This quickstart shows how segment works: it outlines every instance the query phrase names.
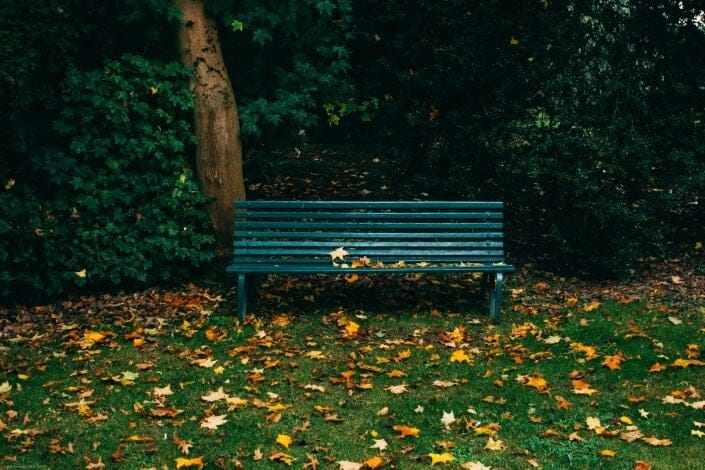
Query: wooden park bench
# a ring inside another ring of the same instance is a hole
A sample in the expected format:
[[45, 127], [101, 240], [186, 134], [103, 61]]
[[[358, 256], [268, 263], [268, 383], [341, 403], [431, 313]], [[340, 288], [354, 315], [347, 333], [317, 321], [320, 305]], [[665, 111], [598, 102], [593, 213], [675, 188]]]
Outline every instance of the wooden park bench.
[[238, 316], [245, 319], [247, 300], [246, 277], [250, 275], [273, 273], [292, 274], [324, 273], [328, 274], [389, 272], [394, 273], [422, 272], [426, 273], [477, 272], [485, 273], [491, 282], [489, 307], [492, 320], [499, 323], [502, 300], [503, 274], [514, 271], [514, 267], [505, 263], [503, 244], [503, 204], [499, 202], [449, 202], [407, 201], [403, 202], [303, 201], [240, 201], [235, 203], [235, 225], [233, 259], [227, 271], [237, 276]]

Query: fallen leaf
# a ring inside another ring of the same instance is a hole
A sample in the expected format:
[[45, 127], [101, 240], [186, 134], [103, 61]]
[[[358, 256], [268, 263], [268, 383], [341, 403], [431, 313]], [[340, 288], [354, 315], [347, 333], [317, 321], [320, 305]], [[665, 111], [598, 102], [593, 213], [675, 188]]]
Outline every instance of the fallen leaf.
[[358, 470], [362, 469], [363, 465], [364, 464], [350, 461], [338, 461], [336, 462], [339, 466], [339, 470]]
[[435, 453], [429, 453], [428, 455], [431, 459], [431, 466], [438, 464], [447, 464], [452, 463], [457, 459], [451, 454], [446, 452], [441, 454]]
[[452, 354], [450, 359], [450, 363], [452, 363], [456, 362], [460, 363], [464, 362], [468, 364], [472, 364], [472, 357], [469, 355], [463, 350], [455, 350]]
[[615, 354], [610, 356], [605, 356], [605, 358], [601, 365], [606, 367], [613, 371], [621, 368], [621, 364], [627, 359], [625, 357], [620, 351]]
[[287, 435], [283, 434], [279, 434], [276, 439], [276, 442], [284, 447], [288, 450], [293, 441], [291, 437]]
[[431, 384], [437, 387], [444, 388], [448, 388], [458, 384], [457, 382], [449, 381], [436, 380]]
[[180, 457], [176, 458], [176, 470], [190, 467], [197, 467], [201, 469], [205, 467], [205, 463], [202, 456], [201, 457], [191, 458], [186, 458]]
[[673, 444], [672, 440], [668, 439], [659, 439], [652, 435], [653, 436], [647, 437], [642, 437], [641, 440], [653, 446], [669, 446]]
[[652, 466], [646, 462], [641, 460], [636, 462], [632, 470], [652, 470]]
[[331, 258], [331, 259], [334, 264], [338, 264], [344, 261], [344, 259], [349, 253], [342, 247], [340, 247], [328, 253], [330, 254]]
[[420, 429], [414, 427], [410, 427], [405, 425], [397, 425], [393, 426], [394, 430], [399, 432], [401, 437], [403, 438], [411, 436], [412, 437], [419, 437]]
[[386, 390], [388, 390], [393, 394], [401, 394], [407, 392], [406, 386], [408, 385], [404, 384], [399, 384], [401, 385], [391, 386], [387, 387]]
[[226, 415], [212, 415], [208, 416], [201, 421], [200, 426], [205, 428], [212, 429], [217, 429], [221, 425], [227, 423], [227, 420], [225, 419]]
[[381, 457], [377, 456], [375, 456], [368, 459], [363, 462], [363, 467], [365, 467], [373, 470], [379, 468], [384, 465], [384, 461]]
[[213, 402], [230, 398], [228, 394], [224, 393], [223, 387], [219, 387], [217, 391], [211, 391], [206, 395], [199, 397], [204, 401], [209, 402]]
[[174, 434], [172, 438], [172, 442], [176, 444], [180, 452], [187, 455], [189, 454], [191, 447], [193, 447], [193, 442], [189, 440], [188, 441], [181, 439], [178, 435]]
[[586, 312], [591, 312], [600, 308], [601, 304], [599, 301], [594, 301], [583, 306], [583, 311]]
[[496, 451], [504, 450], [505, 446], [502, 440], [495, 440], [491, 437], [489, 437], [484, 449]]
[[491, 466], [486, 466], [480, 462], [478, 461], [476, 462], [466, 462], [460, 465], [460, 468], [464, 470], [491, 470]]
[[384, 439], [374, 439], [374, 443], [370, 448], [378, 449], [381, 453], [382, 452], [388, 447], [388, 442]]
[[155, 396], [166, 396], [173, 395], [170, 384], [165, 385], [167, 386], [161, 388], [157, 387], [155, 387], [152, 391], [152, 395]]
[[278, 461], [283, 463], [289, 466], [293, 464], [293, 462], [297, 459], [292, 456], [278, 451], [273, 453], [267, 458], [271, 461]]
[[588, 429], [591, 430], [601, 428], [601, 423], [599, 418], [595, 417], [587, 417], [585, 421]]
[[603, 449], [598, 452], [598, 455], [602, 457], [607, 457], [611, 458], [616, 456], [617, 454], [617, 452], [613, 450], [607, 449]]
[[441, 419], [441, 423], [446, 426], [448, 426], [454, 423], [455, 421], [454, 411], [448, 412], [443, 411], [443, 414]]

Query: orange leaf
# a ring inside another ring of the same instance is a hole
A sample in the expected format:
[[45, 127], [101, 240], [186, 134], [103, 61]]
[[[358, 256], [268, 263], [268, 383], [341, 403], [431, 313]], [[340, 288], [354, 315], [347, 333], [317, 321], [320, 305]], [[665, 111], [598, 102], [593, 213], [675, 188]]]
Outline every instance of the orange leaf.
[[407, 436], [417, 437], [419, 436], [420, 430], [417, 428], [411, 427], [404, 425], [397, 425], [393, 426], [394, 430], [399, 432], [402, 438], [409, 437]]
[[537, 375], [528, 376], [520, 375], [517, 376], [517, 381], [528, 387], [533, 387], [538, 391], [542, 393], [547, 391], [548, 387], [548, 383], [542, 376], [537, 374]]
[[605, 358], [601, 365], [606, 367], [613, 371], [619, 369], [622, 362], [626, 360], [625, 356], [620, 352], [618, 352], [614, 355], [610, 356], [605, 356]]
[[371, 469], [375, 469], [379, 468], [384, 465], [384, 462], [382, 458], [378, 456], [375, 456], [368, 459], [363, 462], [363, 466], [368, 468]]
[[663, 371], [667, 369], [667, 367], [657, 362], [658, 363], [653, 364], [648, 370], [650, 372], [658, 372]]

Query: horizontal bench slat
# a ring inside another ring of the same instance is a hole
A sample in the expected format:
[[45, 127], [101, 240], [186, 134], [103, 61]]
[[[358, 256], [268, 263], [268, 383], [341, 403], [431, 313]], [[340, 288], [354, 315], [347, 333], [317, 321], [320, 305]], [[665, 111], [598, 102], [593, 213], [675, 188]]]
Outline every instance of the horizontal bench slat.
[[278, 209], [299, 209], [303, 210], [322, 209], [348, 210], [353, 209], [388, 209], [403, 210], [432, 209], [482, 210], [486, 209], [503, 210], [503, 203], [496, 201], [255, 201], [235, 201], [235, 208]]
[[390, 273], [447, 272], [505, 272], [513, 270], [511, 266], [490, 264], [472, 265], [453, 265], [451, 264], [439, 266], [418, 266], [418, 265], [394, 268], [390, 267], [386, 268], [343, 268], [332, 266], [309, 265], [303, 264], [288, 265], [284, 263], [277, 264], [242, 264], [232, 265], [227, 268], [228, 272], [243, 273], [283, 273], [294, 274], [299, 273], [303, 274], [330, 273], [363, 273], [367, 274], [372, 273]]
[[328, 232], [261, 230], [256, 231], [252, 230], [235, 230], [234, 235], [235, 239], [273, 239], [277, 240], [296, 239], [322, 240], [329, 239], [350, 240], [354, 242], [355, 240], [380, 239], [394, 239], [403, 240], [414, 239], [453, 240], [494, 239], [502, 240], [504, 234], [499, 231], [491, 232], [487, 231], [467, 232], [366, 232], [344, 233]]
[[[350, 256], [407, 256], [453, 256], [459, 258], [465, 256], [481, 256], [485, 255], [500, 256], [503, 254], [503, 250], [471, 250], [459, 248], [454, 250], [450, 249], [415, 249], [395, 248], [379, 249], [381, 248], [358, 249], [352, 247], [348, 249]], [[237, 247], [234, 251], [235, 255], [241, 254], [271, 256], [300, 256], [315, 255], [328, 256], [328, 253], [314, 247], [310, 248], [290, 248], [286, 249], [274, 248], [243, 248]]]
[[470, 242], [466, 241], [427, 241], [405, 240], [383, 241], [358, 241], [344, 240], [329, 241], [313, 240], [299, 241], [257, 240], [245, 239], [236, 242], [237, 247], [258, 248], [299, 248], [308, 247], [317, 248], [319, 252], [324, 248], [337, 248], [341, 246], [347, 250], [353, 249], [358, 250], [371, 247], [380, 248], [454, 248], [459, 249], [503, 247], [502, 241], [492, 241], [478, 240]]
[[410, 221], [420, 219], [430, 219], [438, 221], [451, 220], [475, 220], [502, 219], [502, 214], [498, 212], [380, 212], [335, 212], [323, 211], [319, 212], [311, 211], [304, 212], [294, 211], [289, 212], [275, 211], [248, 211], [235, 211], [235, 218], [246, 218], [250, 220], [272, 219], [301, 220], [329, 220], [333, 219], [354, 220], [365, 220]]
[[355, 232], [373, 230], [385, 230], [389, 231], [400, 230], [417, 230], [421, 231], [432, 230], [434, 231], [443, 230], [458, 232], [462, 230], [501, 230], [504, 224], [497, 222], [473, 222], [444, 223], [412, 222], [405, 223], [393, 222], [309, 222], [294, 221], [290, 222], [236, 221], [236, 227], [242, 230], [251, 229], [285, 229], [293, 231], [298, 230], [303, 230], [307, 231], [312, 229], [323, 230], [334, 230]]

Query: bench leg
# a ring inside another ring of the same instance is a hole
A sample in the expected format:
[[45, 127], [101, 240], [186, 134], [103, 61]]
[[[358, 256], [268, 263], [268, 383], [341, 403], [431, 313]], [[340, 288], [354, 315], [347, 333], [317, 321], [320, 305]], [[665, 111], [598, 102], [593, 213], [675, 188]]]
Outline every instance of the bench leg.
[[247, 297], [247, 292], [245, 278], [245, 274], [238, 274], [238, 285], [237, 289], [238, 303], [238, 316], [241, 321], [245, 320], [246, 313]]
[[490, 316], [493, 322], [497, 324], [500, 322], [501, 311], [503, 300], [503, 272], [499, 272], [495, 274], [494, 284], [491, 289], [490, 294]]

